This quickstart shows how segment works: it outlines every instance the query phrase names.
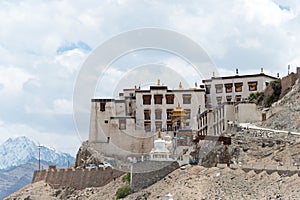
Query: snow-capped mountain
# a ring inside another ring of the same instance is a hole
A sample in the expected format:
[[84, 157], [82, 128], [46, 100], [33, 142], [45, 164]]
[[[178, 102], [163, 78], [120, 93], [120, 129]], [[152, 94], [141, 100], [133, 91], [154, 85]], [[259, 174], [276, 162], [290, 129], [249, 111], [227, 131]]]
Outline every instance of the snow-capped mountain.
[[[30, 162], [37, 162], [39, 158], [39, 145], [24, 136], [11, 139], [11, 138], [4, 142], [0, 147], [0, 170], [8, 169], [12, 167], [21, 165]], [[73, 163], [75, 159], [71, 155], [66, 153], [62, 153], [45, 146], [40, 146], [40, 158], [41, 162], [54, 165], [61, 166], [67, 166]]]

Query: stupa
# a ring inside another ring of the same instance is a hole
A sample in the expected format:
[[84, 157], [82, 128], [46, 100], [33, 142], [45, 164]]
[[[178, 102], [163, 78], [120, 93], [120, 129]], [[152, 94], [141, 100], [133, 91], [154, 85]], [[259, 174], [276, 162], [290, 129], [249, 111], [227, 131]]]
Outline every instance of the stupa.
[[171, 160], [170, 157], [170, 152], [166, 147], [166, 143], [164, 139], [162, 139], [160, 129], [158, 131], [158, 137], [154, 142], [154, 148], [151, 150], [150, 155], [150, 159], [153, 160], [163, 161], [164, 160]]

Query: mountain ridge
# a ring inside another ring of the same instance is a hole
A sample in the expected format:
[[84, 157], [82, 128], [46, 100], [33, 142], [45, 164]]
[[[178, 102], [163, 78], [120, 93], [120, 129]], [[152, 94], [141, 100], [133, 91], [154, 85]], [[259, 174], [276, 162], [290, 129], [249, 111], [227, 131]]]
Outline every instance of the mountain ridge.
[[10, 138], [0, 145], [0, 170], [9, 169], [16, 166], [30, 162], [37, 162], [39, 159], [39, 150], [40, 152], [40, 160], [44, 161], [45, 163], [54, 164], [58, 166], [67, 166], [76, 161], [74, 157], [67, 153], [63, 153], [49, 147], [39, 145], [34, 142], [25, 136], [14, 138]]
[[74, 163], [75, 160], [76, 159], [69, 154], [60, 152], [52, 148], [44, 146], [40, 146], [25, 136], [14, 138], [10, 138], [0, 145], [0, 199], [2, 199], [6, 196], [31, 183], [34, 171], [38, 169], [39, 151], [40, 147], [40, 159], [41, 169], [46, 168], [50, 165], [55, 165], [59, 167], [66, 167]]

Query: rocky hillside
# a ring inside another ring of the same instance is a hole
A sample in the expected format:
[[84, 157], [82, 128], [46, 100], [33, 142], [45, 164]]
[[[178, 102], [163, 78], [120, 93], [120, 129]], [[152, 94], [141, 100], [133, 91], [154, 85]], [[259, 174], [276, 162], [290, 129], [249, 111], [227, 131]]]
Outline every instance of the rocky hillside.
[[278, 101], [274, 103], [268, 112], [269, 112], [271, 116], [268, 120], [261, 124], [262, 126], [275, 129], [282, 130], [288, 130], [289, 128], [289, 119], [291, 120], [291, 124], [290, 126], [292, 131], [300, 132], [300, 80], [298, 79], [295, 84], [289, 92], [283, 97]]
[[[131, 194], [124, 199], [129, 200], [151, 200], [162, 199], [170, 192], [176, 200], [184, 200], [188, 199], [197, 200], [220, 199], [300, 199], [300, 190], [298, 186], [300, 183], [300, 178], [296, 175], [290, 177], [280, 176], [276, 173], [269, 175], [264, 172], [257, 174], [252, 171], [246, 173], [240, 169], [234, 170], [227, 168], [222, 169], [214, 167], [212, 168], [205, 168], [201, 166], [187, 166], [185, 170], [180, 169], [176, 170], [160, 181], [151, 186], [136, 193]], [[10, 196], [5, 200], [20, 199], [79, 199], [102, 200], [110, 200], [115, 199], [115, 195], [118, 188], [125, 184], [120, 178], [101, 188], [87, 188], [83, 190], [74, 190], [67, 188], [54, 189], [44, 182], [40, 182], [27, 186], [18, 192]]]
[[[296, 175], [291, 177], [278, 175], [278, 173], [274, 173], [269, 175], [265, 172], [257, 174], [252, 171], [246, 173], [240, 169], [234, 170], [227, 168], [215, 168], [217, 167], [206, 168], [202, 166], [187, 166], [186, 169], [180, 169], [176, 170], [161, 180], [151, 186], [136, 193], [130, 195], [126, 199], [131, 200], [162, 199], [170, 192], [174, 199], [193, 199], [197, 200], [212, 199], [300, 199], [300, 189], [296, 186], [300, 184], [300, 178]], [[293, 136], [293, 145], [289, 147], [289, 139], [285, 133], [268, 134], [263, 132], [237, 129], [231, 131], [232, 143], [228, 148], [231, 163], [242, 165], [248, 163], [259, 163], [265, 165], [281, 166], [282, 165], [288, 166], [290, 161], [290, 150], [292, 150], [292, 158], [294, 163], [300, 161], [300, 141], [297, 136]], [[77, 190], [70, 188], [65, 188], [53, 189], [47, 184], [43, 182], [34, 183], [11, 195], [8, 199], [101, 199], [115, 199], [117, 190], [125, 184], [120, 177], [102, 188], [87, 188], [83, 190]], [[217, 161], [221, 159], [223, 144], [215, 148], [209, 155], [210, 159], [204, 159], [203, 163], [210, 165], [215, 165]]]

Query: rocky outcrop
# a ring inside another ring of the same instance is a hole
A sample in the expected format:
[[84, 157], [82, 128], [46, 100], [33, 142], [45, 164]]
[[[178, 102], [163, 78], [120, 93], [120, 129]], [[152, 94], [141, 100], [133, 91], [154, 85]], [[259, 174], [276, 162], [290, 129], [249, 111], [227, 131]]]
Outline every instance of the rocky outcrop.
[[261, 93], [257, 94], [257, 98], [256, 96], [257, 101], [256, 103], [261, 106], [264, 107], [270, 107], [272, 104], [273, 103], [279, 100], [281, 93], [281, 82], [280, 80], [276, 80], [271, 82], [270, 83], [263, 93]]
[[[293, 131], [300, 132], [300, 84], [299, 79], [298, 79], [293, 86], [289, 92], [283, 97], [280, 100], [273, 104], [269, 111], [270, 115], [270, 117], [264, 122], [261, 125], [265, 127], [281, 130], [288, 130], [290, 127], [291, 131]], [[289, 125], [289, 121], [291, 122]]]

